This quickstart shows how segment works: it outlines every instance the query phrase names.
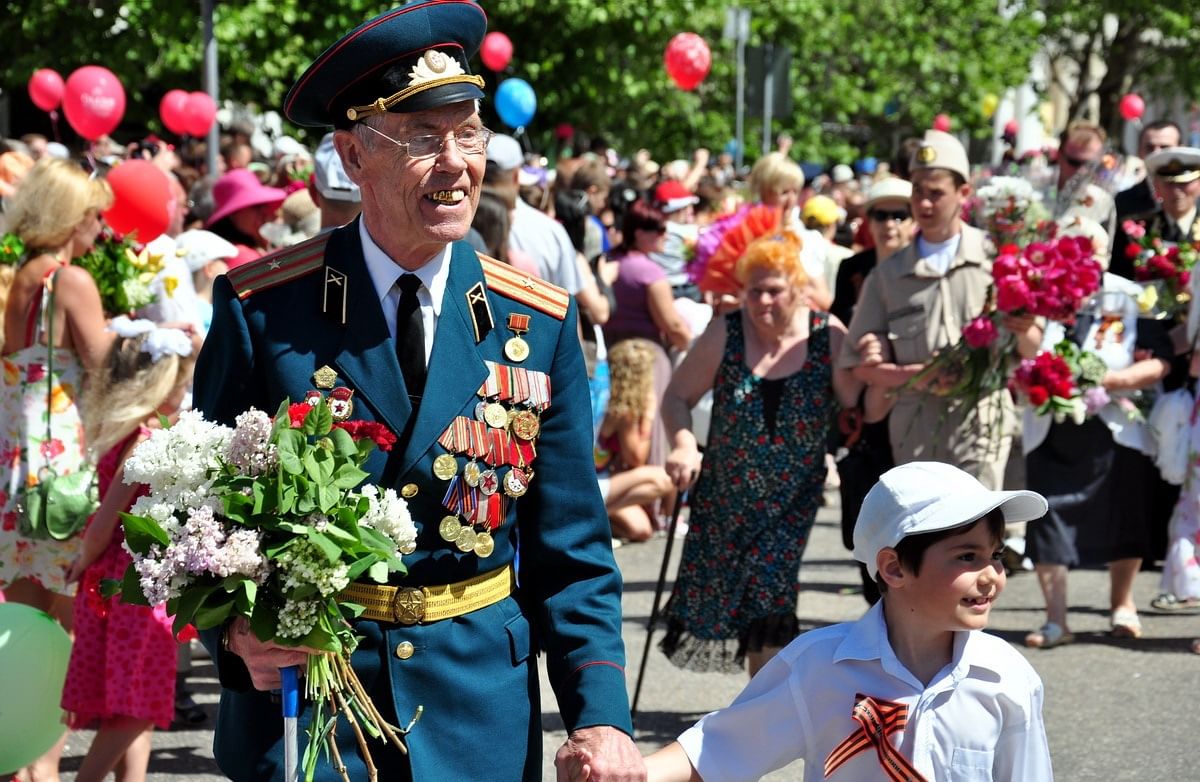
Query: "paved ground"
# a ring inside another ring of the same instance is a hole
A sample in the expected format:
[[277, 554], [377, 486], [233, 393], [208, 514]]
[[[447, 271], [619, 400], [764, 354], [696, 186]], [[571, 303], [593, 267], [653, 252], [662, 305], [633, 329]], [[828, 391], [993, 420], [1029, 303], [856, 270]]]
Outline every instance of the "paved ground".
[[[1045, 717], [1058, 780], [1200, 780], [1197, 762], [1194, 700], [1200, 676], [1200, 658], [1187, 652], [1189, 639], [1200, 636], [1200, 617], [1142, 615], [1147, 634], [1139, 641], [1116, 641], [1107, 637], [1107, 579], [1101, 571], [1081, 571], [1071, 574], [1071, 623], [1078, 639], [1074, 645], [1051, 650], [1025, 652], [1046, 683]], [[662, 746], [706, 712], [729, 702], [745, 684], [745, 676], [691, 673], [675, 669], [655, 650], [649, 660], [637, 725], [637, 740], [646, 753]], [[866, 605], [859, 596], [846, 591], [858, 581], [857, 572], [840, 543], [836, 506], [821, 511], [802, 569], [799, 614], [803, 628], [856, 618]], [[666, 540], [659, 538], [645, 544], [623, 546], [615, 553], [626, 578], [625, 625], [631, 691], [646, 637], [645, 629]], [[211, 759], [211, 731], [202, 730], [156, 733], [149, 782], [208, 782], [221, 779]], [[1032, 574], [1019, 574], [1009, 579], [1009, 586], [993, 614], [993, 631], [1017, 644], [1026, 632], [1041, 623], [1040, 596]], [[553, 780], [552, 755], [565, 736], [552, 696], [544, 683], [543, 720], [546, 748], [545, 779]], [[217, 690], [208, 661], [199, 660], [193, 680], [212, 719]], [[91, 735], [81, 732], [70, 735], [62, 779], [72, 782]], [[1135, 585], [1139, 605], [1145, 606], [1153, 595], [1158, 574], [1144, 571]], [[765, 778], [773, 782], [802, 779], [798, 764]]]

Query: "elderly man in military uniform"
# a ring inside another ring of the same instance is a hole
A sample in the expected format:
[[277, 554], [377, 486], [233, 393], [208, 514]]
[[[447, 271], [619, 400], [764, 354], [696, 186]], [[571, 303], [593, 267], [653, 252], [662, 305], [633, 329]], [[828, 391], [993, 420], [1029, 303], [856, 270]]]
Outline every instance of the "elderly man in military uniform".
[[[964, 326], [983, 311], [991, 281], [992, 248], [983, 232], [961, 221], [961, 206], [970, 195], [968, 158], [962, 144], [949, 134], [930, 129], [911, 159], [912, 210], [919, 232], [913, 243], [881, 262], [865, 280], [837, 366], [854, 369], [856, 378], [873, 385], [900, 390], [889, 418], [889, 434], [896, 464], [919, 460], [935, 460], [955, 464], [995, 490], [1000, 488], [1011, 442], [1009, 431], [1012, 405], [1005, 388], [985, 395], [977, 401], [940, 396], [937, 392], [949, 379], [935, 378], [921, 388], [907, 388], [909, 381], [923, 370], [937, 352], [958, 343]], [[1018, 337], [1018, 350], [1031, 356], [1036, 352], [1042, 331], [1032, 317], [1007, 317], [1004, 325]]]
[[[348, 176], [361, 191], [362, 216], [347, 225], [232, 272], [216, 284], [213, 326], [196, 371], [195, 398], [207, 417], [228, 423], [250, 406], [273, 411], [284, 398], [327, 403], [338, 416], [381, 421], [400, 437], [397, 446], [368, 460], [369, 481], [396, 489], [406, 500], [419, 531], [415, 550], [403, 552], [408, 574], [388, 585], [354, 582], [346, 592], [367, 610], [354, 625], [361, 640], [351, 662], [385, 720], [402, 726], [422, 706], [424, 715], [407, 736], [407, 753], [376, 742], [372, 754], [382, 780], [540, 780], [542, 770], [537, 657], [543, 654], [569, 738], [557, 755], [561, 775], [603, 780], [643, 780], [645, 767], [631, 739], [620, 616], [620, 576], [613, 559], [608, 522], [593, 474], [588, 385], [578, 340], [575, 306], [567, 292], [476, 254], [463, 239], [478, 201], [489, 134], [476, 111], [484, 82], [468, 67], [486, 29], [485, 14], [472, 0], [423, 0], [386, 12], [348, 33], [313, 62], [287, 95], [283, 111], [296, 125], [335, 128], [333, 141]], [[220, 768], [234, 780], [281, 780], [284, 750], [278, 702], [267, 691], [279, 686], [278, 668], [304, 662], [306, 652], [261, 643], [239, 619], [204, 639], [214, 654], [223, 688], [214, 746]], [[321, 762], [318, 779], [369, 778], [350, 729], [337, 733], [344, 770]]]
[[[1147, 177], [1152, 183], [1159, 200], [1154, 209], [1126, 218], [1139, 226], [1137, 232], [1172, 243], [1200, 241], [1200, 223], [1197, 219], [1197, 205], [1200, 200], [1200, 148], [1175, 146], [1160, 150], [1147, 159]], [[1136, 278], [1128, 249], [1131, 239], [1123, 227], [1118, 235], [1110, 270], [1130, 279]]]

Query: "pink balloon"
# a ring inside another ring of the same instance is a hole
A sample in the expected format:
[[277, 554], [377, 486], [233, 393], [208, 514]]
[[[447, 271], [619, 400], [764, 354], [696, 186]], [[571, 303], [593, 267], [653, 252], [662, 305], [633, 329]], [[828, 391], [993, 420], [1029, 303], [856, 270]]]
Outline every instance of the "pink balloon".
[[942, 113], [935, 116], [932, 125], [932, 129], [944, 132], [950, 132], [952, 124], [951, 118], [946, 114]]
[[1145, 110], [1145, 104], [1142, 98], [1133, 92], [1122, 97], [1119, 104], [1119, 110], [1121, 115], [1125, 120], [1130, 121], [1139, 119], [1143, 114]]
[[208, 133], [215, 119], [217, 110], [215, 102], [207, 93], [197, 91], [187, 95], [184, 111], [183, 121], [185, 132], [194, 137], [203, 137]]
[[480, 51], [481, 60], [488, 69], [498, 72], [502, 71], [509, 63], [513, 55], [513, 44], [507, 35], [502, 32], [495, 31], [488, 34], [484, 37]]
[[673, 36], [664, 53], [664, 62], [668, 75], [681, 89], [692, 90], [700, 84], [708, 74], [711, 66], [711, 53], [704, 39], [694, 33], [684, 32]]
[[177, 135], [182, 135], [186, 133], [186, 107], [189, 96], [187, 92], [181, 89], [172, 89], [165, 94], [160, 102], [160, 116], [165, 127], [171, 132]]
[[51, 69], [43, 68], [35, 71], [28, 82], [28, 92], [33, 103], [40, 109], [47, 112], [55, 111], [61, 103], [65, 87], [63, 79], [59, 73]]
[[1017, 135], [1019, 128], [1018, 122], [1015, 119], [1007, 121], [1004, 127], [1004, 134], [1007, 136], [1011, 136], [1015, 137]]
[[120, 82], [112, 72], [100, 66], [90, 65], [77, 69], [66, 80], [63, 102], [63, 110], [69, 124], [83, 138], [93, 141], [109, 133], [119, 125], [123, 117], [126, 104], [125, 92]]
[[175, 206], [167, 174], [149, 161], [134, 159], [121, 162], [110, 170], [106, 177], [113, 191], [114, 200], [112, 205], [104, 214], [105, 221], [119, 234], [136, 234], [137, 241], [144, 243], [155, 239], [167, 229]]

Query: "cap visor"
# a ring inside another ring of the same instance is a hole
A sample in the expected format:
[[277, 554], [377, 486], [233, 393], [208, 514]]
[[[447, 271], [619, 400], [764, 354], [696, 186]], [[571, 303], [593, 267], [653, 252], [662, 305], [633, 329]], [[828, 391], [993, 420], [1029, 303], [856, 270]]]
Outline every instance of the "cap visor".
[[483, 92], [473, 84], [466, 82], [459, 82], [432, 88], [413, 95], [389, 110], [398, 113], [408, 113], [425, 110], [464, 101], [481, 99], [485, 97]]

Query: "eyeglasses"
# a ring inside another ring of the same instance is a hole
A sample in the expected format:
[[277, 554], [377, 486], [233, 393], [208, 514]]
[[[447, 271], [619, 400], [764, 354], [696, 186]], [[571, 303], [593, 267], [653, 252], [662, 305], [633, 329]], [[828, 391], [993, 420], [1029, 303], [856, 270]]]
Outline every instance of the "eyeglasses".
[[1082, 168], [1091, 164], [1096, 161], [1081, 159], [1062, 154], [1060, 159], [1074, 168]]
[[[411, 137], [406, 141], [399, 141], [363, 122], [363, 127], [404, 149], [408, 157], [415, 160], [427, 159], [439, 155], [443, 150], [447, 137], [443, 135], [431, 134]], [[467, 127], [455, 131], [453, 135], [456, 147], [461, 153], [471, 155], [483, 153], [494, 133], [486, 128]]]
[[895, 210], [873, 209], [869, 211], [869, 216], [871, 220], [882, 223], [893, 221], [902, 222], [911, 218], [911, 214], [909, 210], [905, 209]]

